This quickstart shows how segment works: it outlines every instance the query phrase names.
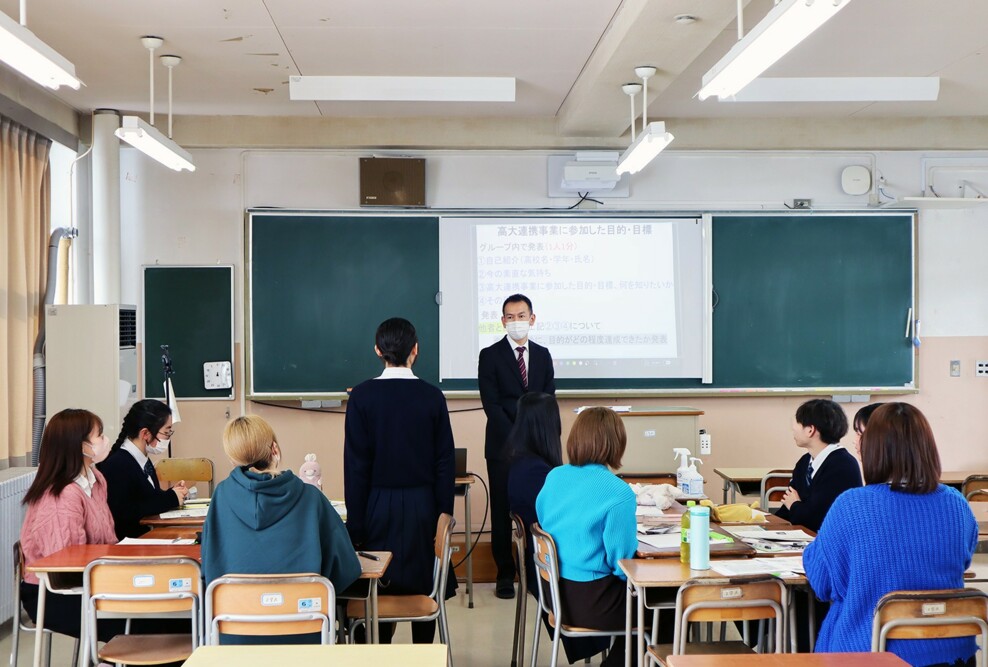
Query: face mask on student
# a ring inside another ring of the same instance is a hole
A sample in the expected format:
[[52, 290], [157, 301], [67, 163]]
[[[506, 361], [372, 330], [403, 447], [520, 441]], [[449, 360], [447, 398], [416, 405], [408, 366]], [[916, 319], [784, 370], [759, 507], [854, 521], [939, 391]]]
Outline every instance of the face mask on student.
[[155, 445], [148, 444], [146, 447], [146, 453], [158, 455], [166, 453], [168, 449], [170, 443], [170, 439], [163, 440], [156, 440], [157, 444]]
[[91, 459], [95, 463], [100, 463], [105, 460], [108, 455], [110, 448], [108, 440], [104, 437], [100, 437], [95, 443], [86, 442], [92, 450], [92, 454], [87, 454], [84, 448], [83, 455]]
[[530, 330], [530, 323], [527, 319], [520, 321], [513, 321], [505, 324], [505, 328], [509, 337], [516, 342], [521, 341], [526, 339]]

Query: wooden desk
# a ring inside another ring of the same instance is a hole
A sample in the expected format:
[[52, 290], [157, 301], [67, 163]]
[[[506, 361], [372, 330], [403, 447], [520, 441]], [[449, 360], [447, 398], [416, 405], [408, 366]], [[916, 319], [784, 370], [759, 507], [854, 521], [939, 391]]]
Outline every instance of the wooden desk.
[[715, 468], [713, 472], [723, 478], [723, 502], [727, 504], [729, 491], [731, 496], [730, 503], [736, 502], [737, 495], [757, 495], [760, 491], [760, 484], [764, 475], [776, 468], [756, 467], [750, 468]]
[[140, 524], [154, 528], [157, 527], [172, 527], [176, 526], [185, 527], [195, 527], [201, 530], [205, 520], [205, 516], [201, 517], [193, 517], [166, 519], [159, 516], [161, 515], [151, 515], [141, 519]]
[[474, 608], [473, 592], [472, 536], [470, 491], [472, 486], [475, 482], [475, 478], [471, 473], [461, 477], [456, 477], [454, 481], [457, 496], [462, 488], [464, 500], [465, 542], [466, 580], [468, 600], [468, 608]]
[[669, 656], [666, 660], [668, 667], [907, 667], [908, 663], [891, 653], [833, 653], [829, 654], [815, 653], [811, 654], [798, 653], [794, 654], [752, 654], [730, 655], [681, 655]]
[[[636, 647], [637, 663], [638, 667], [644, 667], [646, 647], [642, 630], [645, 623], [645, 591], [649, 588], [680, 588], [687, 580], [702, 578], [722, 578], [724, 576], [712, 570], [691, 570], [689, 566], [676, 559], [633, 559], [619, 561], [619, 566], [627, 578], [626, 607], [626, 626], [625, 630], [626, 646], [625, 667], [631, 667], [632, 626], [636, 623], [639, 630]], [[807, 584], [805, 575], [784, 579], [787, 586]], [[637, 598], [637, 614], [632, 615], [632, 598]]]
[[979, 535], [988, 535], [988, 502], [970, 502], [969, 505], [978, 523], [979, 529]]
[[[40, 582], [37, 606], [34, 660], [33, 667], [40, 667], [42, 650], [46, 591], [60, 592], [52, 587], [49, 575], [53, 573], [82, 573], [92, 560], [108, 557], [147, 558], [178, 556], [201, 560], [200, 545], [87, 545], [69, 546], [51, 555], [26, 564], [26, 569], [38, 576]], [[368, 581], [368, 592], [355, 594], [360, 599], [368, 599], [367, 610], [367, 620], [371, 642], [378, 641], [378, 582], [392, 560], [392, 553], [385, 551], [370, 552], [380, 558], [376, 561], [359, 556], [362, 571], [359, 579]], [[89, 648], [86, 639], [85, 614], [83, 620], [79, 654], [79, 667], [86, 665], [89, 658]]]
[[197, 533], [201, 532], [202, 528], [194, 526], [162, 526], [153, 528], [148, 532], [140, 536], [140, 539], [196, 539]]
[[346, 667], [366, 667], [374, 665], [401, 665], [405, 667], [444, 667], [446, 663], [446, 646], [441, 644], [404, 645], [262, 646], [204, 646], [197, 648], [185, 663], [184, 667], [270, 667], [277, 664]]
[[643, 474], [674, 470], [676, 466], [673, 448], [683, 447], [698, 455], [699, 436], [698, 419], [705, 412], [691, 407], [634, 407], [628, 412], [619, 413], [627, 433], [627, 444], [622, 460], [621, 472], [627, 474]]

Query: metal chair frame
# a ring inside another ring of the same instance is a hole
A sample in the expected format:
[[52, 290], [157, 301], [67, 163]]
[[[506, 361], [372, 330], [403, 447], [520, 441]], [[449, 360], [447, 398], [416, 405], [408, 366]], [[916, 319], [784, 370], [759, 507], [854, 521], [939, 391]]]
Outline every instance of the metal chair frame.
[[519, 579], [519, 588], [516, 603], [514, 627], [514, 639], [512, 653], [511, 667], [516, 667], [520, 664], [524, 664], [525, 627], [527, 608], [527, 588], [526, 553], [526, 532], [523, 520], [517, 513], [510, 513], [513, 526], [512, 539], [515, 549], [516, 568]]
[[[776, 502], [781, 500], [782, 496], [788, 488], [790, 483], [793, 471], [790, 469], [774, 469], [764, 474], [760, 483], [760, 506], [762, 510], [768, 511], [771, 502]], [[778, 482], [783, 479], [783, 485], [779, 487]]]
[[[17, 667], [19, 652], [20, 636], [21, 632], [36, 632], [36, 626], [25, 624], [23, 619], [20, 586], [23, 579], [24, 559], [19, 539], [12, 546], [13, 558], [13, 613], [10, 658], [10, 667]], [[51, 648], [53, 631], [44, 628], [46, 665], [51, 666]], [[74, 638], [73, 664], [77, 664], [80, 645], [79, 638]]]

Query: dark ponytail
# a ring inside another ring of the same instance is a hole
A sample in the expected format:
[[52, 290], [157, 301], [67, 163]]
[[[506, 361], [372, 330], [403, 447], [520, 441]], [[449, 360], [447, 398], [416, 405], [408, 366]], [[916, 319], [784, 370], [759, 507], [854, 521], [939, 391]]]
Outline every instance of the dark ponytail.
[[121, 430], [116, 440], [112, 445], [111, 452], [119, 449], [126, 440], [136, 438], [144, 427], [156, 435], [165, 424], [171, 415], [171, 409], [164, 403], [154, 399], [146, 399], [137, 402], [130, 409], [124, 419]]

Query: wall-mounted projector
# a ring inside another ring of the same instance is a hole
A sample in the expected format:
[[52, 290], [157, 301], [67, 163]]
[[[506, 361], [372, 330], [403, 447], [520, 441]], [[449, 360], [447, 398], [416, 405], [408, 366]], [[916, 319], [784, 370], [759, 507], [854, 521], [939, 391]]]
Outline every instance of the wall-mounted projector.
[[622, 182], [622, 176], [616, 172], [619, 155], [617, 151], [582, 151], [570, 156], [550, 156], [548, 173], [549, 183], [549, 196], [565, 196], [587, 192], [603, 194], [609, 194], [618, 189], [621, 193], [615, 193], [611, 196], [627, 197], [627, 181]]

